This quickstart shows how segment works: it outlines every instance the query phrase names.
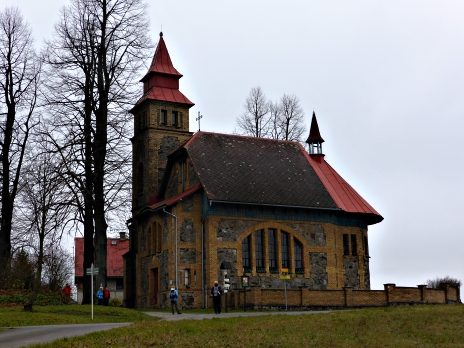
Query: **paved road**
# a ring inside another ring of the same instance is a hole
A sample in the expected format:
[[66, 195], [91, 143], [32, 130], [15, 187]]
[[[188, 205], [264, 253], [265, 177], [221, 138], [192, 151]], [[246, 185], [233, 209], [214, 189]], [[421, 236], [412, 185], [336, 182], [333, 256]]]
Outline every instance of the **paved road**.
[[131, 325], [131, 323], [111, 323], [107, 324], [84, 324], [62, 325], [31, 326], [8, 328], [0, 333], [0, 348], [24, 347], [34, 344], [51, 342], [60, 338], [84, 335], [93, 332], [107, 330], [123, 326]]
[[[112, 323], [108, 324], [84, 324], [62, 325], [28, 326], [22, 327], [6, 328], [6, 330], [0, 332], [0, 348], [8, 348], [25, 347], [34, 344], [51, 342], [60, 338], [84, 335], [93, 332], [107, 330], [118, 327], [131, 325], [131, 323]], [[148, 315], [158, 317], [165, 321], [186, 320], [199, 320], [217, 318], [225, 318], [247, 316], [280, 315], [304, 315], [326, 313], [330, 313], [330, 311], [287, 311], [269, 312], [265, 311], [261, 312], [251, 311], [245, 312], [235, 311], [228, 313], [223, 312], [219, 315], [213, 314], [192, 314], [187, 312], [180, 314], [172, 314], [168, 312], [143, 312]]]

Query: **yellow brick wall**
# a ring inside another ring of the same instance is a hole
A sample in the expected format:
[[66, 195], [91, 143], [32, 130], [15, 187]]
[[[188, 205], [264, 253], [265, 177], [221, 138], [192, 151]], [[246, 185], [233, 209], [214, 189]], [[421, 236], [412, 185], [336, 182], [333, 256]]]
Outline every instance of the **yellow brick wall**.
[[[165, 168], [166, 164], [166, 158], [159, 158], [158, 154], [164, 137], [174, 137], [178, 139], [180, 144], [191, 137], [192, 133], [189, 130], [189, 107], [181, 104], [169, 103], [157, 101], [146, 101], [134, 110], [134, 136], [132, 140], [132, 146], [133, 170], [132, 168], [133, 192], [133, 215], [136, 215], [142, 208], [148, 204], [150, 195], [155, 195], [158, 190], [158, 180], [159, 182], [158, 168]], [[141, 163], [143, 163], [143, 192], [140, 193], [136, 185], [139, 185], [138, 180], [138, 169]], [[170, 124], [171, 120], [171, 113], [173, 110], [178, 111], [180, 120], [179, 126], [174, 126]], [[167, 119], [168, 121], [166, 125], [160, 124], [160, 110], [167, 110]]]

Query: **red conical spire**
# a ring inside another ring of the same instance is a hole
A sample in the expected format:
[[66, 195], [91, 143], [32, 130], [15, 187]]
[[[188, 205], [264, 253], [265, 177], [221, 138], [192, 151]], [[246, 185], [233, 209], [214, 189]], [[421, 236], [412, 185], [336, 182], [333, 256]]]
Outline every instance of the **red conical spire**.
[[159, 74], [163, 74], [175, 76], [179, 78], [183, 76], [174, 68], [170, 56], [163, 38], [163, 34], [164, 33], [160, 32], [160, 39], [153, 58], [152, 62], [148, 71], [144, 77], [142, 78], [141, 82], [145, 82], [148, 79], [154, 74], [158, 73]]
[[322, 144], [325, 140], [321, 137], [316, 117], [314, 110], [313, 112], [309, 136], [305, 143], [309, 143], [310, 150], [309, 154], [322, 154]]
[[164, 101], [184, 104], [192, 106], [195, 105], [179, 91], [179, 81], [182, 76], [173, 66], [170, 56], [163, 38], [163, 33], [160, 31], [160, 39], [150, 66], [149, 70], [141, 80], [144, 84], [144, 94], [137, 103], [137, 105], [148, 99], [151, 100]]

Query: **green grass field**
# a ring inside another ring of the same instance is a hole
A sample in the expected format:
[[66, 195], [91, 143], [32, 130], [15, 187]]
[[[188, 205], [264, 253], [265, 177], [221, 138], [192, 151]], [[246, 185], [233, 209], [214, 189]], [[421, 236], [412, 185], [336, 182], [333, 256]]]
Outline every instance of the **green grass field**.
[[102, 323], [127, 322], [157, 321], [157, 319], [134, 310], [124, 308], [100, 306], [94, 306], [94, 320], [91, 319], [91, 305], [59, 305], [57, 306], [33, 306], [33, 312], [25, 312], [22, 306], [8, 307], [0, 307], [0, 328], [5, 327], [41, 325], [73, 324]]
[[[221, 318], [197, 321], [187, 320], [172, 322], [161, 321], [153, 322], [138, 322], [131, 326], [87, 335], [82, 337], [60, 340], [42, 347], [215, 347], [359, 347], [464, 347], [464, 305], [428, 305], [426, 306], [409, 306], [340, 311], [334, 311], [329, 314], [321, 314], [294, 316], [283, 315], [255, 317]], [[133, 310], [135, 318], [141, 314]], [[130, 320], [128, 315], [124, 321]]]

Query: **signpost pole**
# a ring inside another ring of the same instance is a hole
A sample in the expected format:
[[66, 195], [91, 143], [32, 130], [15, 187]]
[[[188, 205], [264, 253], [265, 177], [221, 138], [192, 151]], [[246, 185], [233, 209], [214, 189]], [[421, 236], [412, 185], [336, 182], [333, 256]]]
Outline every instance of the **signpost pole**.
[[94, 319], [94, 288], [93, 284], [94, 272], [94, 265], [92, 262], [91, 267], [91, 302], [91, 314], [92, 322]]
[[284, 290], [285, 296], [286, 310], [288, 310], [288, 309], [287, 302], [288, 304], [287, 300], [286, 285], [286, 281], [284, 278]]
[[282, 268], [281, 271], [280, 279], [284, 281], [284, 292], [285, 298], [286, 310], [288, 310], [288, 305], [286, 289], [286, 280], [289, 279], [290, 279], [290, 274], [287, 272], [289, 272], [288, 268]]

